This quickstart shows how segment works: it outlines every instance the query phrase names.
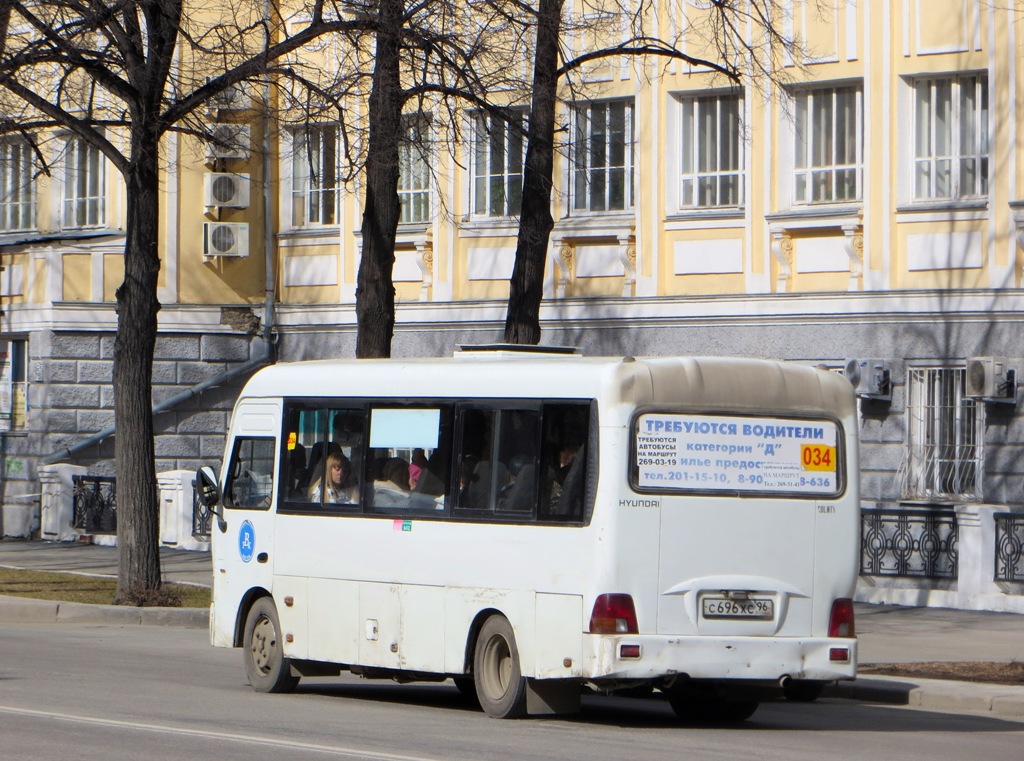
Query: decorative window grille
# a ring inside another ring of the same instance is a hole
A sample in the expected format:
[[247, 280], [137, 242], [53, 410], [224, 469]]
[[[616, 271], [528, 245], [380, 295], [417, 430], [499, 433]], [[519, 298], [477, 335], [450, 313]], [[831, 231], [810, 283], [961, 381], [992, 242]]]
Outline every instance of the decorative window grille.
[[914, 368], [909, 371], [907, 415], [907, 451], [901, 475], [902, 497], [909, 499], [980, 499], [982, 495], [983, 418], [981, 405], [965, 396], [966, 369], [962, 368]]

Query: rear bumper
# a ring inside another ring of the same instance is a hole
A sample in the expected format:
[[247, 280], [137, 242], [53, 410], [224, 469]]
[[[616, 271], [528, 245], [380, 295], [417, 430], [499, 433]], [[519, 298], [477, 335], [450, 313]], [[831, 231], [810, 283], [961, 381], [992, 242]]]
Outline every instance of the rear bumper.
[[[584, 663], [585, 679], [653, 679], [682, 676], [694, 679], [777, 681], [786, 677], [803, 680], [830, 681], [855, 678], [858, 642], [854, 639], [767, 637], [736, 637], [628, 635], [584, 635]], [[640, 657], [622, 657], [623, 645], [640, 645]], [[844, 650], [847, 656], [846, 660], [832, 660]]]

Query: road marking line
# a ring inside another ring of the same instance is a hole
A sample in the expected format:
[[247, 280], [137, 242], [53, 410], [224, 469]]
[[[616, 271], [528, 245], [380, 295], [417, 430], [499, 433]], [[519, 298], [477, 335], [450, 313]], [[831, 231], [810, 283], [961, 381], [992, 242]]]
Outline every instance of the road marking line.
[[441, 758], [403, 755], [348, 747], [340, 747], [314, 744], [267, 737], [245, 735], [109, 719], [73, 714], [28, 709], [11, 706], [0, 705], [0, 713], [52, 719], [63, 721], [178, 735], [216, 739], [225, 741], [319, 752], [338, 756], [385, 761], [446, 761]]

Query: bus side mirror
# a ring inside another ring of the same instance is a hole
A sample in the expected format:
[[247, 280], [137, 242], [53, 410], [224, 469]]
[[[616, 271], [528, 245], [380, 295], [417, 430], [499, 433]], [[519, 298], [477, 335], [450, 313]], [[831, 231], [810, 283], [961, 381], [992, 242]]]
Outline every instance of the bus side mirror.
[[210, 466], [203, 466], [196, 471], [195, 485], [198, 501], [218, 519], [218, 527], [222, 532], [226, 530], [226, 526], [220, 506], [221, 495], [215, 472]]

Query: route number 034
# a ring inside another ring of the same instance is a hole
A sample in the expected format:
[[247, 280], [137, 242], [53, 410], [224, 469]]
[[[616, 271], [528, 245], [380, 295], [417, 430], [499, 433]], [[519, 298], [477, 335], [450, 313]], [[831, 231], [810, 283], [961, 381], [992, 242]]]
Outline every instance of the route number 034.
[[801, 446], [801, 462], [804, 470], [817, 471], [829, 471], [833, 472], [836, 470], [837, 456], [837, 451], [836, 447], [821, 445], [811, 444]]

